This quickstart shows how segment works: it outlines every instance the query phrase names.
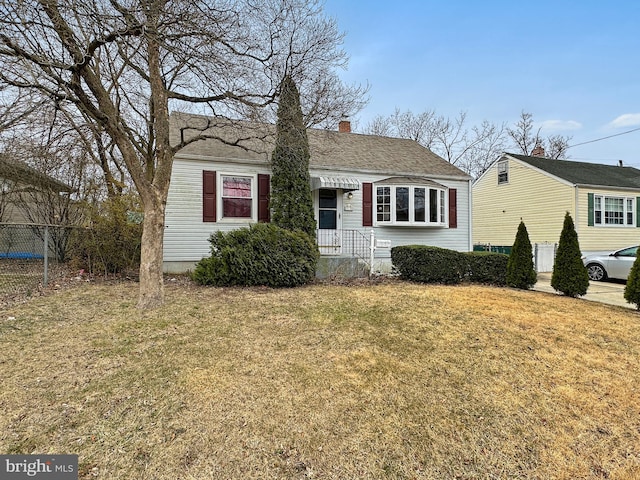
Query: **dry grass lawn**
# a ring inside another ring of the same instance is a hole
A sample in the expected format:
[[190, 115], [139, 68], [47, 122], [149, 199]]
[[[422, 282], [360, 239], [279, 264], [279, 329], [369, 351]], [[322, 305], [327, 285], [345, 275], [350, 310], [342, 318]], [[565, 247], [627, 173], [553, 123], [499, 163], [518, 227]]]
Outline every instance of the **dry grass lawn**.
[[548, 294], [477, 286], [443, 287], [391, 282], [364, 286], [317, 285], [291, 290], [168, 287], [165, 307], [148, 313], [136, 310], [136, 284], [85, 285], [0, 311], [0, 453], [78, 453], [81, 479], [563, 479], [640, 479], [640, 316], [633, 311]]

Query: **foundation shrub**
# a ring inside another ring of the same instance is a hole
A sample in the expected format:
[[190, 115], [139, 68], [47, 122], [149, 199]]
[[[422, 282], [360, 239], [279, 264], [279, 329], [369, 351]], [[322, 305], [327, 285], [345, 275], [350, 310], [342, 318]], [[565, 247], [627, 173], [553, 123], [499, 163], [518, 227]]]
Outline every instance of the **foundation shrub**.
[[225, 232], [216, 232], [210, 236], [211, 256], [203, 259], [197, 264], [192, 276], [193, 280], [200, 284], [218, 286], [249, 286], [294, 287], [308, 283], [314, 278], [319, 254], [314, 240], [304, 232], [286, 230], [273, 224], [259, 223], [246, 228]]
[[461, 252], [437, 247], [420, 245], [397, 246], [391, 249], [392, 263], [403, 279], [425, 283], [452, 284], [458, 284], [464, 281], [497, 285], [506, 285], [506, 267], [508, 259], [508, 255], [486, 252]]

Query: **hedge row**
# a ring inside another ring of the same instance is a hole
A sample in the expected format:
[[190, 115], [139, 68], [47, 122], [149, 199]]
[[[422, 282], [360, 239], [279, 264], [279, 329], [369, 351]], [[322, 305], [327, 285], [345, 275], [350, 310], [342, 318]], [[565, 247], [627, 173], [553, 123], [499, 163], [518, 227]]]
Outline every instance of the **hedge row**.
[[462, 252], [436, 247], [420, 245], [397, 246], [391, 249], [391, 258], [394, 266], [402, 278], [423, 283], [456, 284], [466, 281], [502, 286], [506, 285], [506, 278], [507, 264], [509, 256], [501, 253], [483, 252]]

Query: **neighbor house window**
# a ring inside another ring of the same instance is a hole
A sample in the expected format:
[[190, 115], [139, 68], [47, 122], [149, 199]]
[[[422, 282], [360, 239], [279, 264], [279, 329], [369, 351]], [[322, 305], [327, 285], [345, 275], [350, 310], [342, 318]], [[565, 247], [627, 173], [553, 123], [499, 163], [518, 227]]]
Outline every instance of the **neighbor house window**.
[[377, 224], [424, 226], [444, 226], [446, 221], [446, 213], [445, 194], [446, 188], [436, 188], [424, 186], [404, 185], [376, 186], [376, 203], [375, 207]]
[[593, 201], [594, 209], [594, 224], [608, 226], [635, 226], [635, 198], [594, 195]]
[[497, 163], [498, 177], [498, 184], [501, 184], [508, 183], [509, 179], [509, 176], [508, 161], [501, 161]]

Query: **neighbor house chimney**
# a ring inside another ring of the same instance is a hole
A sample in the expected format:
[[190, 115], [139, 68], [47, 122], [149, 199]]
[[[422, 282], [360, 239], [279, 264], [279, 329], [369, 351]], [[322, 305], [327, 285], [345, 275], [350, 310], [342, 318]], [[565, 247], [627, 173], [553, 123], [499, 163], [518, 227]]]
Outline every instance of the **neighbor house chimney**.
[[623, 167], [624, 166], [623, 164], [623, 160], [619, 160], [618, 163], [619, 161], [619, 167]]
[[545, 151], [543, 147], [542, 147], [538, 142], [533, 150], [532, 149], [531, 156], [540, 157], [544, 157], [545, 155]]
[[339, 122], [339, 132], [344, 133], [351, 133], [351, 126], [350, 121], [344, 120], [343, 120]]

